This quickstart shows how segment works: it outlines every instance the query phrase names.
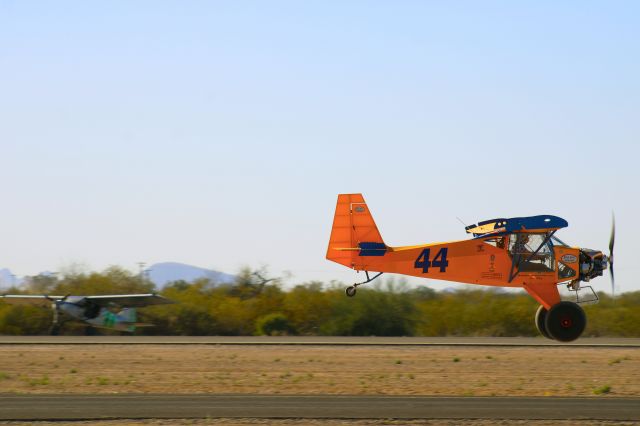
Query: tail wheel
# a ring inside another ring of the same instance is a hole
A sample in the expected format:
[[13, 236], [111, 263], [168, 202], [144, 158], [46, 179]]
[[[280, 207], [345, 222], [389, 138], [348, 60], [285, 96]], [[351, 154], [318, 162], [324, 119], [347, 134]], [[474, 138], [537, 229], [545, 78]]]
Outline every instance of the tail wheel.
[[563, 301], [553, 306], [546, 314], [545, 323], [546, 330], [550, 337], [559, 341], [568, 342], [577, 339], [583, 332], [586, 326], [586, 316], [582, 308], [574, 302]]
[[537, 329], [541, 335], [549, 339], [553, 339], [549, 334], [546, 328], [545, 322], [548, 311], [544, 306], [539, 306], [535, 316], [535, 324]]

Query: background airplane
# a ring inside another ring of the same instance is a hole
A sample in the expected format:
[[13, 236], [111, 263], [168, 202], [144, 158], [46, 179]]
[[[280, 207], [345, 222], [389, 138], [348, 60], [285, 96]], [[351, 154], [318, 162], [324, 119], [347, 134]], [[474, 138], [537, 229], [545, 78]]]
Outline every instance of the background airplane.
[[127, 332], [134, 332], [136, 327], [153, 326], [150, 324], [137, 322], [136, 308], [154, 305], [176, 303], [156, 294], [124, 294], [126, 295], [62, 296], [40, 295], [0, 295], [0, 300], [11, 304], [39, 306], [52, 309], [53, 315], [50, 331], [51, 336], [59, 334], [60, 328], [65, 321], [72, 320], [83, 322], [91, 327], [108, 329]]

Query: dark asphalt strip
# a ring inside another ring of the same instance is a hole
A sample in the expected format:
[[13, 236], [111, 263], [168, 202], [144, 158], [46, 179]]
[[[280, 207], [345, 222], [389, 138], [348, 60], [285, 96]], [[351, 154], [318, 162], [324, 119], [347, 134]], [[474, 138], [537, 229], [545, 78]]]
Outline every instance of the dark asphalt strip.
[[640, 398], [489, 397], [416, 397], [394, 396], [292, 396], [177, 394], [79, 395], [0, 395], [0, 420], [74, 420], [168, 418], [268, 418], [363, 419], [533, 419], [539, 420], [579, 419], [630, 421], [640, 419]]
[[554, 341], [542, 338], [512, 337], [364, 337], [306, 336], [0, 336], [0, 345], [84, 345], [88, 344], [117, 345], [127, 344], [138, 345], [257, 345], [261, 346], [278, 345], [321, 346], [391, 346], [436, 347], [441, 346], [476, 347], [480, 346], [493, 347], [550, 347], [615, 348], [640, 348], [640, 339], [628, 338], [582, 338], [572, 342], [566, 343]]

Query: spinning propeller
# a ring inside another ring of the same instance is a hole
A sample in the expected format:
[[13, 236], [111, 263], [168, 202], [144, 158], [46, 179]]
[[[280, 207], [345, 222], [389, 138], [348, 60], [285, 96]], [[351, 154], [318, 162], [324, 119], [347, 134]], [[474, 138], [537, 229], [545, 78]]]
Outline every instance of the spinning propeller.
[[612, 298], [615, 294], [615, 284], [614, 269], [613, 267], [614, 263], [614, 259], [613, 252], [615, 240], [615, 217], [612, 212], [612, 223], [610, 239], [609, 244], [609, 263], [612, 291]]
[[60, 303], [66, 302], [66, 300], [70, 295], [69, 293], [60, 299], [55, 299], [46, 294], [45, 296], [46, 299], [52, 302], [52, 306], [51, 304], [53, 314], [52, 323], [50, 330], [50, 335], [56, 335], [59, 333], [60, 321]]

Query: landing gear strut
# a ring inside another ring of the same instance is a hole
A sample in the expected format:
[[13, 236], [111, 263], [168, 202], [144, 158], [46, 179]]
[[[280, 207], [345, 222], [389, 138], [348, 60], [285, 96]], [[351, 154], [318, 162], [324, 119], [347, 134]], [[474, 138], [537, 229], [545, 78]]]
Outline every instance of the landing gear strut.
[[60, 316], [57, 303], [53, 300], [52, 307], [52, 323], [49, 330], [49, 334], [53, 336], [59, 335], [61, 325]]
[[368, 283], [374, 280], [384, 273], [380, 272], [374, 276], [370, 278], [369, 275], [368, 271], [365, 271], [365, 272], [367, 279], [366, 281], [360, 283], [356, 283], [351, 286], [347, 287], [345, 290], [346, 295], [349, 297], [354, 297], [356, 294], [356, 290], [358, 286]]

